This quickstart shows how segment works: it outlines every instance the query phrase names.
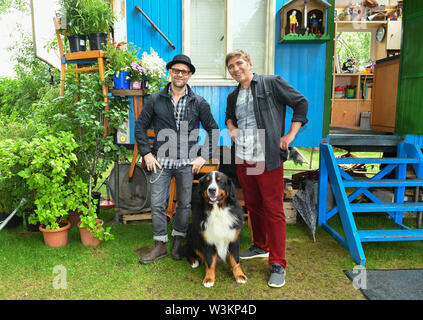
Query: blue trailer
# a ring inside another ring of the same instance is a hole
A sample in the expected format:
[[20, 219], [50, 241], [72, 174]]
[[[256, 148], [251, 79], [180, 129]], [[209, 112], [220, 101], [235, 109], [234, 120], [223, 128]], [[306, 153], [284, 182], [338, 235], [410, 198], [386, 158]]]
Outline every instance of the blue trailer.
[[[204, 97], [210, 104], [212, 112], [221, 130], [227, 128], [224, 122], [227, 95], [236, 85], [226, 70], [224, 64], [225, 54], [233, 49], [244, 48], [252, 54], [253, 70], [259, 73], [280, 75], [307, 97], [310, 103], [308, 114], [309, 123], [301, 129], [291, 146], [306, 147], [320, 147], [318, 223], [348, 250], [357, 264], [365, 265], [365, 257], [362, 243], [369, 241], [390, 241], [423, 240], [423, 230], [410, 228], [402, 224], [403, 213], [407, 211], [422, 211], [421, 200], [409, 204], [404, 201], [405, 188], [423, 186], [423, 130], [422, 119], [417, 126], [412, 115], [422, 111], [422, 99], [412, 99], [417, 90], [411, 89], [423, 81], [422, 65], [405, 58], [404, 49], [417, 55], [423, 39], [412, 35], [416, 25], [422, 25], [423, 7], [415, 1], [408, 1], [404, 4], [402, 53], [399, 74], [399, 88], [397, 104], [397, 121], [393, 132], [375, 132], [353, 128], [331, 126], [333, 120], [334, 50], [336, 0], [308, 0], [214, 0], [114, 0], [114, 9], [118, 17], [114, 32], [116, 42], [126, 41], [149, 53], [151, 47], [166, 61], [170, 61], [174, 55], [182, 53], [189, 55], [199, 71], [190, 81], [193, 90]], [[300, 27], [306, 34], [309, 14], [314, 10], [322, 13], [322, 37], [318, 39], [286, 36], [287, 14], [295, 9], [299, 13]], [[355, 223], [354, 212], [383, 212], [391, 217], [397, 229], [389, 230], [358, 231]], [[342, 162], [383, 164], [381, 172], [367, 181], [356, 181], [338, 166]], [[367, 159], [339, 160], [334, 157], [333, 146], [352, 151], [383, 151], [394, 155], [383, 160]], [[395, 200], [388, 206], [372, 194], [372, 187], [395, 187]], [[332, 229], [327, 222], [337, 214], [341, 217], [343, 229], [341, 233]], [[336, 202], [334, 208], [326, 209], [328, 184], [330, 184]], [[134, 115], [130, 114], [128, 125], [129, 144], [133, 144]], [[353, 201], [362, 193], [371, 201], [367, 204], [359, 205]], [[228, 136], [222, 135], [220, 145], [229, 147], [232, 143]], [[411, 182], [407, 177], [407, 165], [414, 169], [415, 177]], [[292, 111], [288, 107], [286, 120], [288, 128], [292, 117]], [[346, 187], [356, 188], [353, 194], [347, 195]], [[389, 172], [394, 174], [393, 178], [387, 179]], [[409, 91], [401, 86], [405, 82]]]

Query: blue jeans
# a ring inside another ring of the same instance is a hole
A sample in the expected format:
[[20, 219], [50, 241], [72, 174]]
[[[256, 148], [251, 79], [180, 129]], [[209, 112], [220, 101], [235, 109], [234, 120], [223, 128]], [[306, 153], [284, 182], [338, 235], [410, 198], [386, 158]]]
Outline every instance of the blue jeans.
[[191, 207], [191, 201], [193, 177], [191, 165], [175, 169], [163, 169], [162, 173], [160, 168], [156, 173], [152, 172], [150, 179], [151, 183], [151, 207], [153, 230], [153, 240], [168, 242], [166, 209], [168, 204], [169, 190], [172, 177], [175, 177], [177, 192], [177, 205], [173, 226], [172, 236], [181, 236], [185, 237], [187, 231], [190, 211]]

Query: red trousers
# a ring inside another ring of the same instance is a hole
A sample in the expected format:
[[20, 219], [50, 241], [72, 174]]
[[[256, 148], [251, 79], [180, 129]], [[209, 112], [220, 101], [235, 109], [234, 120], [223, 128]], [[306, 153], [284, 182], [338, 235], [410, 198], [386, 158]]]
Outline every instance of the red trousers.
[[283, 206], [284, 184], [283, 167], [270, 171], [265, 170], [264, 163], [258, 163], [256, 169], [244, 162], [243, 164], [237, 164], [237, 171], [238, 179], [242, 187], [246, 206], [249, 211], [255, 245], [269, 252], [269, 264], [277, 263], [286, 268], [286, 261], [285, 257], [286, 245], [286, 221]]

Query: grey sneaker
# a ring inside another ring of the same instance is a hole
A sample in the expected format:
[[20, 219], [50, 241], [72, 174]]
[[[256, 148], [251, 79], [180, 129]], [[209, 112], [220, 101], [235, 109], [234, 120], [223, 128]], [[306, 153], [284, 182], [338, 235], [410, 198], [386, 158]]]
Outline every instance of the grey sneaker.
[[262, 249], [255, 245], [252, 245], [250, 248], [241, 252], [240, 253], [240, 259], [244, 259], [263, 258], [268, 258], [270, 253]]
[[271, 265], [271, 274], [268, 282], [268, 286], [277, 288], [282, 287], [285, 283], [285, 269], [279, 264], [275, 263]]

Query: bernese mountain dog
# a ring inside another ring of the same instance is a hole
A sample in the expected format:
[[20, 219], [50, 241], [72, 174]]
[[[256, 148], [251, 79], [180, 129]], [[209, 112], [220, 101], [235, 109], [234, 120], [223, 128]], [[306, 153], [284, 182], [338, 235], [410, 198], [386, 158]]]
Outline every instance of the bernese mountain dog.
[[241, 268], [239, 255], [240, 245], [240, 235], [243, 223], [243, 210], [236, 196], [236, 187], [230, 178], [222, 172], [214, 171], [200, 178], [198, 184], [193, 192], [192, 203], [192, 223], [189, 225], [186, 238], [186, 244], [182, 247], [181, 253], [186, 256], [192, 268], [198, 267], [201, 261], [206, 267], [206, 273], [203, 282], [204, 287], [213, 287], [215, 280], [215, 274], [216, 266], [219, 260], [226, 261], [232, 269], [233, 274], [237, 283], [244, 283], [248, 280]]

